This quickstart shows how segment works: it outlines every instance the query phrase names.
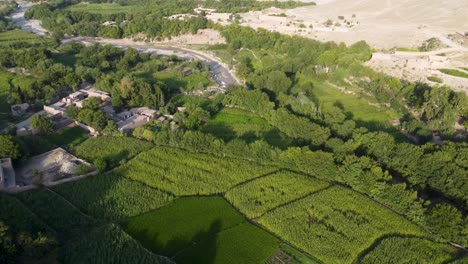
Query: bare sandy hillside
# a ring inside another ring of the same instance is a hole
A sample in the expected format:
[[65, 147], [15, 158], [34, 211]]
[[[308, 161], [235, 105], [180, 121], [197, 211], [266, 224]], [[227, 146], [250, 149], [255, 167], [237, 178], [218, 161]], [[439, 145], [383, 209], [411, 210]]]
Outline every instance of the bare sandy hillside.
[[[287, 33], [295, 32], [301, 35], [308, 35], [321, 40], [332, 40], [340, 42], [351, 43], [361, 40], [365, 40], [374, 47], [379, 48], [406, 47], [417, 47], [425, 40], [432, 37], [446, 36], [451, 33], [468, 31], [468, 1], [462, 0], [358, 0], [354, 1], [344, 0], [316, 0], [317, 5], [288, 10], [277, 10], [273, 9], [257, 12], [252, 12], [242, 15], [244, 23], [253, 27], [261, 27]], [[274, 17], [275, 14], [285, 13], [287, 17]], [[333, 25], [325, 26], [326, 21], [330, 19]], [[300, 27], [301, 22], [307, 28]]]
[[[468, 0], [324, 0], [315, 0], [317, 6], [309, 6], [288, 10], [273, 8], [260, 11], [241, 14], [240, 24], [256, 28], [264, 28], [270, 30], [292, 35], [298, 35], [323, 41], [343, 42], [350, 44], [363, 40], [378, 50], [384, 52], [374, 54], [372, 61], [367, 64], [375, 69], [394, 76], [414, 81], [423, 81], [428, 82], [427, 77], [434, 76], [442, 79], [444, 84], [450, 86], [456, 90], [468, 93], [468, 78], [455, 77], [441, 73], [438, 69], [443, 68], [457, 69], [468, 66], [468, 37], [464, 36], [468, 29]], [[416, 49], [430, 38], [437, 38], [441, 46], [430, 52], [387, 52], [393, 48], [403, 48]], [[223, 24], [231, 23], [230, 14], [212, 13], [208, 16], [213, 21]]]

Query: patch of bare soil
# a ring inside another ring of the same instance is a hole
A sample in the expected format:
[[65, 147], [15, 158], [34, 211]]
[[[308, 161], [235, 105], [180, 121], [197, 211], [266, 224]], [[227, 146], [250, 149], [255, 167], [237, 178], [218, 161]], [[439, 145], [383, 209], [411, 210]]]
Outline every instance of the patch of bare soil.
[[17, 181], [27, 185], [40, 181], [42, 183], [47, 183], [56, 181], [71, 177], [76, 176], [76, 169], [80, 164], [84, 164], [90, 168], [90, 164], [85, 161], [78, 158], [61, 148], [58, 148], [53, 150], [31, 158], [17, 171]]

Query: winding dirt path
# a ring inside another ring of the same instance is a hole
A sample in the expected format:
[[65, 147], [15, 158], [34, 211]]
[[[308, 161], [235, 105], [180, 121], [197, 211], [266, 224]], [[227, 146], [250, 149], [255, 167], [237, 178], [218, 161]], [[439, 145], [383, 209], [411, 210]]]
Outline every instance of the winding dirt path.
[[[142, 42], [138, 42], [125, 39], [111, 39], [87, 37], [67, 37], [61, 42], [65, 43], [73, 41], [87, 45], [91, 45], [96, 43], [105, 44], [109, 44], [124, 49], [133, 48], [141, 52], [145, 52], [169, 56], [174, 55], [186, 60], [197, 59], [209, 65], [212, 76], [217, 83], [219, 85], [224, 88], [231, 84], [237, 85], [241, 83], [235, 76], [233, 72], [219, 59], [209, 54], [199, 51], [171, 45], [158, 45]], [[39, 20], [28, 20], [24, 17], [26, 10], [34, 4], [28, 2], [18, 1], [18, 7], [10, 16], [14, 24], [19, 26], [23, 29], [37, 35], [44, 36], [48, 35], [47, 30], [42, 27]]]

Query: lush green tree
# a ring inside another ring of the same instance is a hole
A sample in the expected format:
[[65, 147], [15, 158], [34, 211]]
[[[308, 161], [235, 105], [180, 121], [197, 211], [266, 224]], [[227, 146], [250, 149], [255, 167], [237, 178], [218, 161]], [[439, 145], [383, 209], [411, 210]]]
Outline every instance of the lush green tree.
[[31, 128], [39, 130], [41, 133], [46, 134], [53, 132], [55, 129], [55, 124], [51, 119], [46, 116], [42, 115], [34, 115], [31, 120], [30, 123]]
[[182, 112], [179, 112], [174, 115], [174, 120], [180, 124], [180, 125], [189, 130], [193, 130], [198, 128], [204, 123], [208, 120], [209, 116], [209, 112], [208, 112], [199, 106], [198, 106], [194, 104], [189, 104], [186, 108], [186, 110]]
[[468, 224], [466, 220], [467, 219], [463, 220], [461, 212], [451, 205], [442, 203], [438, 203], [430, 209], [426, 215], [425, 219], [428, 227], [437, 234], [440, 239], [444, 241], [456, 241], [464, 246], [467, 246], [468, 241], [467, 237], [468, 233]]
[[16, 159], [20, 157], [20, 152], [18, 144], [15, 142], [11, 136], [0, 135], [0, 158], [7, 158]]

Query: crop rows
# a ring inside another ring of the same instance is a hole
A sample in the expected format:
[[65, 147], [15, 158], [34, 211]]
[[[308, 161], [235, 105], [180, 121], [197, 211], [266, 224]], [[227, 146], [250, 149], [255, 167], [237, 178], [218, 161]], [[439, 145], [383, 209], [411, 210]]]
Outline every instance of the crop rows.
[[223, 193], [235, 185], [274, 171], [278, 168], [271, 166], [262, 166], [247, 161], [232, 159], [222, 159], [207, 155], [184, 152], [176, 149], [162, 148], [156, 148], [143, 153], [125, 165], [117, 169], [116, 172], [127, 177], [178, 195], [191, 195]]
[[126, 137], [101, 137], [97, 138], [90, 138], [75, 148], [74, 153], [81, 158], [91, 162], [93, 162], [98, 159], [106, 161], [108, 165], [112, 167], [124, 162], [141, 152], [149, 149], [153, 146], [150, 143], [132, 138]]
[[77, 264], [80, 263], [94, 263], [98, 264], [113, 263], [117, 264], [134, 263], [144, 264], [173, 263], [170, 259], [153, 254], [145, 249], [117, 226], [113, 224], [110, 224], [96, 229], [87, 234], [79, 240], [68, 244], [63, 250], [61, 257], [61, 263]]
[[53, 189], [81, 209], [96, 217], [115, 220], [140, 214], [160, 207], [166, 204], [173, 199], [173, 196], [144, 185], [144, 184], [111, 174], [105, 174], [87, 178], [79, 181], [62, 184]]
[[58, 195], [49, 190], [44, 189], [40, 190], [36, 190], [27, 192], [22, 192], [16, 196], [32, 211], [52, 228], [65, 238], [70, 238], [80, 234], [85, 230], [89, 229], [98, 223], [97, 221], [85, 215], [80, 212]]
[[390, 237], [382, 240], [371, 252], [364, 256], [360, 263], [365, 264], [382, 263], [380, 264], [395, 263], [446, 263], [456, 255], [456, 249], [445, 244], [439, 244], [423, 238], [411, 237]]
[[333, 187], [272, 211], [259, 219], [259, 223], [293, 244], [326, 263], [350, 263], [364, 250], [371, 245], [375, 240], [383, 235], [397, 233], [405, 235], [424, 235], [422, 230], [388, 209], [384, 208], [367, 198], [351, 190], [337, 186]]
[[234, 188], [226, 193], [225, 197], [236, 207], [250, 218], [255, 218], [260, 216], [266, 212], [278, 206], [299, 198], [316, 191], [327, 187], [330, 184], [307, 176], [301, 175], [286, 171], [282, 171], [265, 177], [260, 178]]
[[44, 222], [40, 219], [19, 201], [12, 196], [0, 193], [0, 222], [8, 226], [16, 231], [26, 231], [34, 233], [37, 232], [42, 232], [48, 229]]
[[9, 46], [9, 45], [21, 42], [25, 42], [31, 44], [36, 44], [44, 42], [45, 41], [41, 38], [33, 34], [26, 31], [20, 30], [11, 30], [13, 31], [8, 31], [0, 33], [0, 46]]

